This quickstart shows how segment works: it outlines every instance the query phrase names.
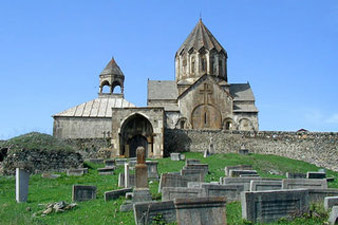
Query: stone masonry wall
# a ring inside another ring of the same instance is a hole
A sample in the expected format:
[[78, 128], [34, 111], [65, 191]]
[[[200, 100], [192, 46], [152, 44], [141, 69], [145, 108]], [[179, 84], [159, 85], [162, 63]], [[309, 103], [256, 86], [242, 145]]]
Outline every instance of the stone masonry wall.
[[214, 145], [215, 153], [221, 153], [238, 152], [242, 144], [252, 153], [277, 155], [304, 161], [333, 170], [338, 171], [338, 133], [311, 132], [307, 133], [267, 131], [261, 131], [257, 132], [251, 131], [231, 131], [191, 130], [165, 129], [165, 152], [177, 152], [184, 151], [201, 152], [208, 148], [211, 136]]

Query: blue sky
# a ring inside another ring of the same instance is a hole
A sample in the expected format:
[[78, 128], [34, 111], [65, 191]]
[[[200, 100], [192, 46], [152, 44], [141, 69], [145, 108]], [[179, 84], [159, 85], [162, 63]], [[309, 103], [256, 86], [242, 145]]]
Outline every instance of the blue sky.
[[201, 13], [204, 23], [228, 52], [228, 77], [230, 83], [240, 83], [249, 81], [254, 92], [259, 113], [260, 130], [275, 130], [294, 131], [303, 128], [313, 131], [338, 131], [338, 1], [294, 0], [279, 1], [275, 0], [197, 1], [64, 1], [17, 1], [0, 1], [0, 139], [6, 139], [26, 132], [37, 131], [51, 134], [53, 125], [52, 115], [71, 107], [97, 97], [98, 87], [98, 76], [113, 55], [125, 75], [125, 98], [138, 106], [146, 106], [147, 79], [174, 80], [174, 54], [197, 23]]

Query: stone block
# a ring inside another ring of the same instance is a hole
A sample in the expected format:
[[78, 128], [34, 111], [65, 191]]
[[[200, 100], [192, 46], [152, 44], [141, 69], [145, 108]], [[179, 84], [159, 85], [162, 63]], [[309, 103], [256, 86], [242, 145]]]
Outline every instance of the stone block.
[[28, 197], [29, 181], [30, 173], [24, 169], [16, 168], [16, 200], [18, 203], [23, 202], [27, 202]]
[[244, 185], [244, 189], [245, 191], [249, 191], [250, 189], [250, 183], [252, 180], [263, 181], [281, 181], [281, 179], [271, 178], [252, 177], [251, 177], [224, 177], [221, 184], [240, 184]]
[[186, 164], [184, 165], [188, 166], [197, 164], [201, 164], [200, 161], [201, 160], [195, 159], [186, 159]]
[[106, 167], [110, 167], [115, 166], [115, 159], [106, 159], [105, 161], [105, 165]]
[[307, 172], [306, 177], [308, 179], [325, 179], [326, 177], [326, 173], [324, 172], [313, 172], [309, 171], [311, 172]]
[[172, 161], [180, 161], [181, 159], [180, 155], [182, 154], [178, 153], [170, 153], [170, 157]]
[[180, 174], [176, 174], [164, 173], [165, 174], [161, 174], [159, 186], [159, 188], [158, 192], [161, 192], [162, 188], [167, 187], [187, 187], [187, 184], [189, 180], [181, 175]]
[[205, 190], [202, 188], [196, 188], [178, 187], [164, 187], [162, 190], [162, 201], [166, 201], [173, 200], [176, 198], [190, 198], [205, 197], [206, 195]]
[[324, 207], [327, 211], [331, 209], [334, 206], [338, 206], [338, 196], [334, 196], [332, 197], [325, 197], [324, 200]]
[[56, 179], [62, 176], [58, 174], [44, 173], [42, 173], [41, 176], [43, 178], [52, 179]]
[[93, 163], [100, 164], [104, 163], [104, 159], [102, 158], [93, 158], [89, 159], [89, 162]]
[[123, 188], [125, 189], [120, 189], [116, 190], [108, 191], [104, 193], [104, 200], [107, 201], [118, 199], [121, 196], [125, 196], [126, 194], [127, 193], [132, 191], [132, 188]]
[[282, 189], [282, 181], [259, 181], [252, 180], [250, 183], [250, 191], [257, 191], [274, 190], [278, 190]]
[[240, 149], [238, 152], [239, 154], [244, 155], [248, 155], [249, 154], [249, 150], [247, 149]]
[[127, 159], [123, 158], [117, 158], [119, 159], [115, 159], [115, 162], [116, 166], [124, 166], [125, 163], [127, 163]]
[[309, 199], [310, 203], [319, 203], [323, 204], [325, 197], [327, 197], [338, 196], [338, 189], [330, 188], [326, 189], [309, 189]]
[[201, 186], [204, 190], [205, 188], [206, 196], [207, 197], [224, 197], [226, 198], [228, 202], [236, 201], [240, 201], [241, 197], [241, 192], [244, 191], [244, 185], [242, 184], [221, 185], [211, 184], [201, 184]]
[[176, 211], [177, 225], [203, 225], [205, 224], [210, 225], [227, 225], [226, 218], [226, 202], [225, 198], [219, 197], [209, 197], [211, 198], [203, 197], [205, 198], [183, 199], [175, 199], [174, 203]]
[[139, 202], [147, 202], [152, 201], [150, 190], [147, 188], [135, 188], [133, 191], [133, 200], [132, 200], [134, 203]]
[[186, 178], [190, 181], [197, 182], [204, 182], [205, 178], [205, 171], [201, 169], [182, 169], [180, 173], [181, 173], [182, 176]]
[[293, 173], [287, 172], [286, 174], [286, 178], [289, 179], [301, 179], [306, 178], [306, 174], [302, 173]]
[[117, 168], [115, 166], [111, 166], [111, 167], [98, 168], [97, 170], [100, 176], [101, 175], [112, 175], [114, 174], [114, 170]]
[[148, 170], [148, 178], [151, 179], [159, 179], [158, 168], [157, 170], [158, 162], [156, 161], [146, 161], [146, 163]]
[[186, 158], [184, 154], [181, 154], [180, 157], [181, 160], [185, 160], [185, 158]]
[[258, 174], [240, 174], [239, 177], [260, 177], [260, 175]]
[[229, 171], [232, 170], [252, 170], [252, 166], [250, 165], [238, 165], [234, 166], [229, 166], [225, 167], [225, 176], [229, 176]]
[[210, 183], [202, 182], [198, 182], [190, 181], [187, 183], [187, 187], [190, 188], [201, 188], [202, 186], [202, 184], [208, 184]]
[[127, 187], [125, 185], [125, 175], [124, 173], [120, 173], [118, 179], [118, 187], [125, 187], [125, 188], [131, 187], [135, 187], [135, 174], [129, 174], [129, 186]]
[[167, 224], [171, 223], [176, 222], [176, 212], [175, 207], [173, 201], [166, 201], [162, 202], [151, 202], [139, 203], [135, 203], [133, 207], [134, 211], [135, 223], [137, 225], [144, 225], [153, 224], [154, 220], [154, 218], [158, 218], [160, 216]]
[[193, 169], [202, 170], [204, 171], [204, 175], [207, 175], [208, 173], [208, 164], [191, 164], [193, 165], [185, 166], [184, 165], [183, 169]]
[[238, 177], [242, 174], [252, 174], [257, 175], [257, 171], [255, 170], [242, 170], [233, 169], [229, 170], [229, 177]]
[[338, 223], [338, 206], [334, 206], [332, 209], [332, 211], [330, 213], [328, 221], [330, 225], [337, 225]]
[[244, 192], [241, 193], [242, 214], [242, 218], [254, 222], [267, 223], [271, 222], [276, 221], [281, 218], [290, 218], [298, 216], [309, 211], [309, 200], [308, 202], [309, 191], [305, 189], [295, 189], [293, 190], [278, 190], [266, 191]]
[[327, 187], [327, 181], [324, 179], [283, 179], [282, 182], [282, 189], [296, 189], [300, 188], [317, 189], [326, 189]]
[[75, 201], [86, 201], [94, 199], [96, 199], [96, 186], [77, 185], [73, 185], [72, 200]]
[[146, 164], [136, 164], [135, 169], [135, 187], [138, 188], [148, 188], [148, 170]]
[[81, 176], [87, 173], [88, 173], [88, 168], [79, 168], [75, 169], [68, 169], [67, 172], [67, 176]]

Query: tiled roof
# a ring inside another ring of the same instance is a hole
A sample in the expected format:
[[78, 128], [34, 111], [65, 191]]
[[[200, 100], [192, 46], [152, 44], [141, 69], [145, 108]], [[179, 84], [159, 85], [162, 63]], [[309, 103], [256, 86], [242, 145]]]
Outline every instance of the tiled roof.
[[225, 50], [212, 34], [208, 29], [203, 23], [201, 19], [200, 19], [198, 23], [181, 46], [176, 53], [177, 54], [181, 54], [181, 52], [187, 52], [191, 50], [192, 48], [198, 51], [202, 48], [204, 47], [205, 49], [209, 51], [213, 49], [214, 49], [218, 52], [222, 51], [226, 54]]
[[100, 96], [100, 97], [90, 101], [81, 104], [54, 115], [53, 116], [53, 117], [57, 116], [72, 117], [112, 117], [112, 108], [121, 108], [134, 107], [136, 106], [126, 100], [121, 96]]
[[115, 61], [113, 57], [101, 73], [100, 75], [119, 75], [124, 76], [124, 75], [120, 68]]
[[235, 102], [236, 101], [255, 101], [255, 97], [254, 96], [251, 88], [249, 83], [241, 83], [239, 84], [230, 84], [230, 93], [233, 97]]
[[152, 80], [148, 80], [148, 100], [155, 99], [159, 100], [162, 99], [169, 99], [167, 100], [173, 99], [177, 99], [178, 95], [178, 91], [177, 89], [176, 82], [174, 81], [170, 81]]

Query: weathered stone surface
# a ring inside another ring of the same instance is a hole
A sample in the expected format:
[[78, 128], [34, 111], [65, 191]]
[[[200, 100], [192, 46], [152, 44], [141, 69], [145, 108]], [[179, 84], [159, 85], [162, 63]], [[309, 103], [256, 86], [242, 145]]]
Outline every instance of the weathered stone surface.
[[302, 173], [293, 173], [287, 172], [286, 174], [286, 178], [289, 179], [301, 179], [306, 178], [306, 174]]
[[43, 178], [52, 179], [56, 179], [62, 176], [58, 174], [44, 173], [42, 173], [41, 176]]
[[88, 168], [79, 168], [75, 169], [68, 169], [67, 172], [67, 176], [81, 176], [87, 173], [88, 173]]
[[136, 188], [148, 188], [148, 171], [146, 163], [145, 165], [146, 160], [145, 155], [145, 151], [144, 147], [138, 147], [136, 150], [137, 159], [137, 163], [135, 166], [135, 184]]
[[96, 186], [77, 185], [76, 185], [73, 185], [73, 189], [72, 198], [73, 201], [85, 201], [89, 200], [96, 199]]
[[159, 179], [158, 168], [157, 170], [158, 162], [156, 161], [146, 161], [146, 163], [148, 170], [148, 178], [151, 179]]
[[129, 168], [129, 164], [127, 163], [125, 163], [124, 168], [124, 187], [126, 188], [130, 187], [130, 177]]
[[282, 189], [293, 189], [302, 188], [319, 189], [326, 189], [327, 187], [327, 181], [324, 179], [283, 179], [282, 182]]
[[170, 157], [172, 161], [180, 161], [181, 159], [180, 155], [182, 154], [178, 153], [170, 153]]
[[237, 184], [239, 185], [234, 184], [226, 185], [206, 184], [202, 183], [201, 186], [204, 190], [205, 188], [206, 196], [207, 197], [224, 197], [226, 198], [228, 202], [236, 201], [240, 201], [241, 197], [241, 192], [244, 191], [244, 185], [242, 184]]
[[105, 166], [108, 167], [115, 166], [115, 159], [106, 159], [105, 162]]
[[248, 155], [249, 154], [249, 150], [247, 149], [240, 149], [238, 152], [239, 154], [244, 155]]
[[338, 206], [338, 194], [337, 196], [329, 197], [325, 197], [324, 200], [324, 208], [327, 210], [331, 209], [334, 206]]
[[166, 201], [162, 202], [153, 202], [139, 203], [135, 203], [133, 207], [134, 211], [135, 223], [137, 225], [145, 225], [152, 224], [154, 220], [160, 216], [161, 216], [163, 220], [167, 223], [171, 223], [176, 222], [176, 212], [175, 207], [173, 201]]
[[196, 188], [178, 187], [164, 187], [162, 190], [162, 201], [166, 201], [173, 200], [176, 198], [191, 198], [204, 197], [206, 196], [205, 189], [201, 188]]
[[159, 186], [159, 188], [158, 192], [161, 192], [162, 188], [167, 187], [187, 187], [187, 185], [189, 181], [188, 179], [179, 174], [175, 174], [166, 173], [162, 174], [161, 174]]
[[124, 166], [124, 164], [128, 162], [127, 159], [123, 158], [118, 158], [114, 160], [116, 161], [115, 162], [116, 166]]
[[101, 175], [112, 175], [114, 174], [114, 170], [117, 168], [114, 166], [109, 166], [111, 167], [98, 168], [97, 170], [100, 176]]
[[244, 189], [245, 191], [249, 191], [250, 189], [250, 183], [252, 180], [263, 181], [281, 181], [281, 179], [271, 178], [252, 177], [251, 177], [225, 177], [221, 179], [220, 178], [221, 184], [240, 184], [244, 185]]
[[16, 168], [16, 200], [18, 203], [22, 202], [26, 202], [28, 198], [29, 180], [30, 174], [29, 172], [19, 168]]
[[240, 174], [239, 177], [260, 177], [260, 175], [258, 174]]
[[337, 225], [338, 223], [338, 206], [334, 206], [332, 209], [331, 214], [330, 212], [328, 223], [329, 221], [330, 225]]
[[252, 180], [250, 183], [250, 191], [257, 191], [274, 190], [278, 190], [282, 189], [282, 181], [258, 181]]
[[232, 177], [238, 177], [243, 174], [251, 174], [249, 175], [253, 174], [256, 175], [257, 173], [257, 171], [255, 170], [243, 170], [231, 169], [229, 172], [229, 176]]
[[[126, 177], [124, 173], [120, 173], [118, 179], [118, 187], [125, 187], [125, 177]], [[129, 174], [129, 186], [127, 187], [135, 187], [135, 174]]]
[[139, 202], [148, 202], [152, 200], [150, 190], [147, 188], [135, 188], [133, 191], [133, 200], [132, 200], [134, 203]]
[[310, 203], [321, 203], [321, 205], [324, 201], [325, 197], [336, 196], [338, 196], [338, 189], [330, 188], [326, 188], [328, 189], [308, 189], [309, 191], [309, 199]]
[[93, 158], [89, 159], [89, 162], [94, 163], [100, 164], [104, 163], [104, 159], [102, 158]]
[[326, 173], [324, 172], [307, 172], [306, 177], [306, 178], [311, 179], [325, 179], [326, 177]]
[[121, 196], [125, 196], [126, 194], [127, 193], [132, 191], [132, 188], [123, 188], [125, 189], [120, 189], [116, 190], [108, 191], [104, 193], [104, 200], [107, 201], [118, 199]]
[[281, 218], [289, 218], [301, 215], [303, 213], [308, 212], [309, 208], [309, 203], [308, 198], [309, 194], [308, 190], [304, 189], [296, 189], [292, 190], [279, 190], [267, 191], [245, 192], [241, 193], [242, 214], [242, 218], [253, 222], [257, 222], [266, 223], [275, 221]]
[[188, 166], [197, 164], [201, 164], [200, 161], [201, 160], [195, 159], [186, 159], [186, 164], [184, 165]]
[[205, 178], [205, 171], [202, 169], [182, 169], [180, 173], [181, 173], [182, 176], [186, 178], [190, 181], [197, 182], [204, 182]]
[[144, 147], [140, 147], [142, 146], [138, 147], [137, 146], [136, 152], [137, 160], [137, 164], [145, 164], [146, 162], [146, 153]]
[[193, 169], [202, 170], [204, 171], [204, 175], [207, 175], [208, 173], [208, 164], [192, 164], [188, 166], [184, 166], [183, 169]]
[[238, 165], [234, 166], [229, 166], [225, 167], [225, 176], [229, 176], [230, 174], [230, 170], [252, 170], [252, 166], [250, 165]]
[[208, 198], [204, 197], [205, 198], [183, 199], [175, 199], [174, 202], [176, 210], [177, 224], [180, 225], [205, 225], [203, 224], [212, 225], [227, 225], [226, 218], [226, 202], [225, 198], [219, 197], [212, 197]]

